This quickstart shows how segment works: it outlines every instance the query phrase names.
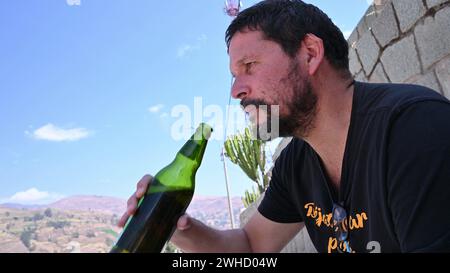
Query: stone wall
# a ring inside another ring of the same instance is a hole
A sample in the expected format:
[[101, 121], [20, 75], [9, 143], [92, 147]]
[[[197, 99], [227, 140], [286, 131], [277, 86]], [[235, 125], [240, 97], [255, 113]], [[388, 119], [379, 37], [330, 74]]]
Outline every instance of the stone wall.
[[[282, 250], [281, 253], [318, 253], [314, 246], [309, 236], [307, 229], [303, 228]], [[257, 208], [263, 198], [262, 194], [256, 202], [252, 204], [240, 214], [240, 227], [243, 227], [248, 221], [252, 215], [256, 212]]]
[[[350, 69], [356, 80], [370, 82], [382, 82], [413, 83], [430, 87], [450, 99], [450, 0], [374, 0], [374, 1], [348, 39], [350, 48], [349, 53]], [[283, 252], [316, 252], [305, 228], [281, 251]], [[256, 204], [241, 214], [241, 225], [246, 223], [256, 209]], [[273, 157], [273, 162], [290, 141], [290, 138], [285, 138], [280, 143]]]
[[450, 98], [450, 0], [379, 0], [370, 7], [348, 39], [350, 47], [349, 55], [350, 63], [350, 70], [358, 81], [378, 82], [414, 83], [429, 87]]

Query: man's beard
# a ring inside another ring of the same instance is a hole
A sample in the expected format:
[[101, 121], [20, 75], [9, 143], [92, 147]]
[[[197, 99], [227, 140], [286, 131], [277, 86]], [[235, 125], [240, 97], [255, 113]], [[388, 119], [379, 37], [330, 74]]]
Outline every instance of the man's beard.
[[[274, 104], [268, 104], [265, 100], [261, 99], [242, 100], [240, 105], [244, 108], [250, 105], [256, 106], [257, 112], [256, 121], [252, 124], [253, 128], [253, 132], [258, 139], [269, 140], [279, 137], [287, 137], [294, 136], [303, 138], [307, 137], [309, 133], [314, 127], [314, 119], [316, 114], [317, 102], [317, 97], [308, 79], [302, 76], [301, 72], [298, 67], [297, 63], [293, 61], [287, 77], [281, 79], [276, 87], [272, 92], [276, 92], [277, 100], [275, 103], [279, 104], [280, 109], [272, 114]], [[266, 112], [266, 117], [264, 121], [259, 121], [261, 111]], [[286, 110], [283, 115], [278, 112], [283, 110]], [[280, 108], [285, 106], [285, 109]]]

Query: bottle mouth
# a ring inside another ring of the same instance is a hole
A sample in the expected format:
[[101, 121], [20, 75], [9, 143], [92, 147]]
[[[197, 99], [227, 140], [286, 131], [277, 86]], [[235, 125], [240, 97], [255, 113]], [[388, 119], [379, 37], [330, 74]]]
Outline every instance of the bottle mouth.
[[209, 124], [205, 123], [200, 123], [195, 131], [194, 135], [193, 136], [194, 140], [198, 141], [206, 139], [207, 141], [211, 136], [211, 132], [212, 134], [213, 129]]
[[198, 128], [197, 131], [199, 133], [201, 132], [202, 139], [203, 138], [208, 140], [210, 137], [213, 131], [213, 129], [210, 125], [205, 123], [201, 123]]

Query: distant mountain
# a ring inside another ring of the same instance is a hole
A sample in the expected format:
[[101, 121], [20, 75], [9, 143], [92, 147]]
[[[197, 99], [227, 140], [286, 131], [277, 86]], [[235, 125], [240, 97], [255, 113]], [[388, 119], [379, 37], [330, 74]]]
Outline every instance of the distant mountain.
[[[122, 230], [116, 225], [119, 218], [126, 209], [126, 200], [118, 198], [101, 196], [85, 196], [72, 196], [47, 205], [34, 205], [4, 204], [0, 205], [0, 253], [7, 252], [37, 252], [41, 253], [64, 252], [108, 252]], [[187, 211], [191, 216], [214, 228], [221, 229], [227, 229], [231, 227], [228, 211], [227, 197], [201, 196], [195, 196], [192, 201]], [[239, 227], [239, 216], [243, 206], [240, 197], [232, 198], [235, 227]], [[47, 208], [52, 209], [47, 212]]]
[[52, 208], [67, 211], [92, 211], [101, 212], [109, 214], [121, 214], [125, 211], [126, 205], [126, 201], [122, 199], [113, 197], [98, 196], [82, 195], [73, 196], [61, 199], [61, 200], [45, 205], [28, 205], [12, 203], [8, 203], [0, 204], [0, 207], [6, 208], [17, 209], [36, 210], [46, 208]]
[[2, 203], [4, 204], [0, 204], [0, 207], [7, 208], [15, 209], [19, 209], [34, 210], [44, 208], [48, 206], [46, 205], [41, 205], [33, 204], [29, 205], [13, 203]]
[[50, 204], [47, 207], [68, 211], [93, 211], [106, 213], [111, 214], [121, 215], [126, 209], [126, 200], [114, 197], [100, 196], [82, 195], [78, 195], [65, 198]]
[[[222, 229], [231, 227], [228, 205], [228, 201], [227, 197], [223, 196], [194, 196], [193, 200], [187, 210], [187, 213], [193, 217], [211, 226]], [[231, 200], [233, 211], [235, 227], [239, 226], [239, 218], [240, 212], [245, 208], [240, 197], [232, 197]]]
[[[224, 208], [228, 209], [228, 199], [224, 196], [194, 196], [194, 197], [190, 205], [189, 209], [197, 210], [200, 209], [204, 211], [214, 211], [218, 209], [218, 208], [222, 209]], [[239, 210], [244, 207], [241, 198], [239, 197], [232, 197], [231, 202], [233, 209], [235, 208], [239, 208]]]
[[[1, 207], [15, 209], [35, 210], [49, 208], [65, 211], [70, 211], [99, 212], [109, 214], [115, 214], [120, 217], [126, 209], [126, 200], [114, 197], [87, 195], [78, 195], [65, 198], [53, 203], [46, 205], [25, 205], [8, 203], [0, 205]], [[212, 226], [220, 228], [227, 228], [231, 226], [230, 224], [228, 210], [228, 202], [226, 196], [194, 196], [194, 197], [187, 211], [188, 214]], [[240, 197], [232, 197], [232, 204], [235, 224], [239, 224], [239, 215], [244, 207]]]

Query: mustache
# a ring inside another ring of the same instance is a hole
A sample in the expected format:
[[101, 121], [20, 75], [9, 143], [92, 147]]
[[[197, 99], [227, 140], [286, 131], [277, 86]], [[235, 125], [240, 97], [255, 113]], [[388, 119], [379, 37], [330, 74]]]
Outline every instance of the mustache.
[[269, 104], [263, 100], [259, 99], [249, 99], [247, 100], [241, 100], [240, 104], [242, 109], [245, 109], [247, 106], [252, 105], [256, 107], [263, 106], [269, 106]]

